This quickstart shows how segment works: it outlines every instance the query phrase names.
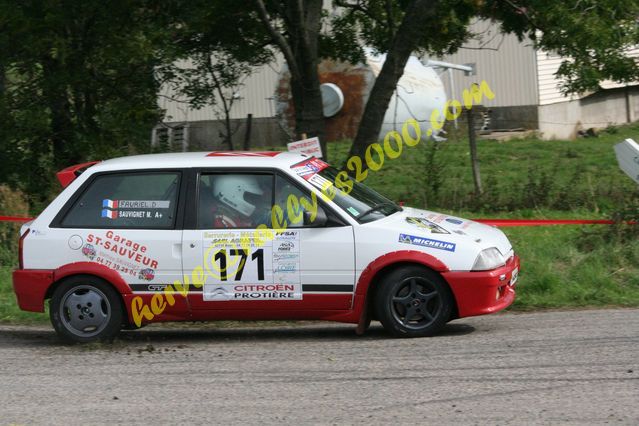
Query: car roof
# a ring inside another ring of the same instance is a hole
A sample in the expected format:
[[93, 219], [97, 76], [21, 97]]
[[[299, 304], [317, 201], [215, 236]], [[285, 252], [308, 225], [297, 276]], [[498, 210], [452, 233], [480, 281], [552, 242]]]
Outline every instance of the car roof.
[[120, 170], [190, 168], [226, 167], [253, 167], [258, 168], [262, 167], [287, 168], [294, 164], [309, 158], [307, 155], [287, 152], [269, 151], [210, 151], [208, 152], [189, 152], [154, 154], [130, 156], [111, 159], [98, 163], [91, 168], [91, 172], [113, 171]]

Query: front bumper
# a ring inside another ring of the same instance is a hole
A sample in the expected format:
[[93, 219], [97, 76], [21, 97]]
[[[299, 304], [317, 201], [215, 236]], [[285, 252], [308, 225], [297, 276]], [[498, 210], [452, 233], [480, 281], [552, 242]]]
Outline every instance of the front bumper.
[[44, 301], [47, 290], [54, 281], [54, 275], [52, 270], [13, 270], [13, 286], [20, 309], [27, 311], [38, 312], [44, 312]]
[[494, 313], [502, 310], [511, 305], [515, 298], [515, 286], [520, 266], [520, 258], [515, 255], [502, 267], [488, 271], [459, 272], [457, 271], [445, 272], [441, 274], [449, 284], [457, 303], [459, 318]]

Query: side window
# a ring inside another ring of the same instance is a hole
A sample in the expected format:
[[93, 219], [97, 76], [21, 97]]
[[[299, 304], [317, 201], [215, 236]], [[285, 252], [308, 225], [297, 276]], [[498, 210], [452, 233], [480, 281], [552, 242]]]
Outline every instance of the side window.
[[174, 172], [158, 172], [156, 173], [127, 173], [103, 175], [96, 177], [85, 191], [75, 202], [60, 224], [65, 227], [92, 228], [174, 228], [180, 179], [180, 173]]
[[313, 204], [307, 192], [301, 190], [295, 185], [288, 180], [278, 175], [276, 178], [275, 191], [275, 204], [281, 208], [287, 220], [288, 227], [293, 228], [300, 228], [304, 227], [303, 218], [303, 212], [307, 210], [306, 207], [311, 207]]
[[202, 174], [199, 179], [198, 224], [198, 229], [255, 228], [263, 223], [271, 227], [271, 209], [273, 201], [273, 175], [269, 174], [234, 173]]

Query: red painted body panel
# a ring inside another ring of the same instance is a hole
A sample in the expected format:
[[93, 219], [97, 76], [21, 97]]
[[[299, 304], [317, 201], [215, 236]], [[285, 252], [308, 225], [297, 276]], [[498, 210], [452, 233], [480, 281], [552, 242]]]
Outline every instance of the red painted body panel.
[[[192, 320], [188, 300], [180, 294], [175, 294], [173, 295], [175, 302], [173, 306], [167, 305], [165, 310], [160, 314], [155, 316], [151, 322], [182, 321]], [[146, 306], [151, 306], [151, 300], [154, 295], [149, 293], [141, 294], [130, 293], [122, 295], [122, 296], [130, 323], [133, 323], [132, 306], [133, 298], [140, 297]], [[143, 319], [142, 323], [146, 324], [150, 322]]]
[[[224, 309], [196, 310], [192, 312], [193, 319], [198, 320], [275, 320], [280, 319], [303, 320], [330, 320], [334, 317], [343, 315], [350, 312], [351, 300], [351, 294], [305, 294], [302, 300], [290, 301], [282, 301], [214, 302]], [[335, 308], [323, 309], [317, 309], [316, 306], [330, 306]]]
[[[511, 305], [515, 297], [514, 286], [509, 285], [514, 269], [520, 267], [519, 257], [515, 256], [503, 267], [488, 271], [462, 272], [445, 272], [441, 274], [449, 284], [457, 302], [459, 318], [494, 313]], [[500, 297], [496, 299], [496, 292], [500, 288]], [[505, 276], [505, 280], [499, 280], [501, 275]]]
[[366, 309], [368, 290], [373, 279], [381, 270], [394, 264], [403, 263], [415, 263], [423, 265], [438, 272], [448, 271], [448, 269], [439, 259], [425, 253], [413, 250], [403, 250], [385, 254], [376, 259], [367, 266], [362, 272], [357, 284], [353, 306], [353, 311], [347, 315], [342, 319], [336, 319], [336, 321], [345, 322], [361, 323], [365, 322], [368, 314]]
[[[335, 310], [350, 310], [352, 305], [352, 293], [326, 294], [321, 294], [305, 293], [302, 300], [283, 300], [225, 301], [216, 301], [204, 302], [202, 294], [192, 293], [188, 296], [191, 298], [194, 305], [197, 303], [198, 309], [193, 309], [194, 313], [199, 311], [208, 312], [213, 312], [217, 314], [222, 311], [238, 310], [248, 312], [254, 310], [269, 310], [276, 311], [277, 318], [281, 318], [278, 311]], [[203, 305], [207, 306], [203, 309], [198, 307]]]
[[27, 311], [38, 312], [44, 312], [44, 301], [46, 292], [50, 286], [54, 281], [54, 275], [52, 270], [13, 270], [13, 286], [20, 309]]
[[59, 171], [56, 175], [61, 185], [65, 188], [72, 182], [76, 179], [79, 170], [85, 169], [91, 166], [100, 162], [101, 161], [92, 161], [94, 162], [89, 162], [71, 166]]
[[[155, 316], [152, 322], [191, 320], [244, 320], [309, 319], [326, 320], [350, 323], [364, 323], [367, 317], [366, 308], [368, 291], [375, 275], [386, 267], [400, 263], [418, 263], [440, 272], [450, 286], [456, 301], [460, 318], [497, 312], [509, 306], [514, 300], [515, 294], [514, 287], [509, 285], [513, 270], [521, 265], [516, 255], [503, 267], [491, 271], [469, 272], [448, 271], [439, 260], [422, 252], [408, 250], [390, 253], [380, 257], [367, 266], [360, 276], [354, 297], [350, 294], [305, 294], [302, 301], [270, 301], [212, 302], [211, 309], [191, 311], [187, 298], [174, 293], [175, 302], [173, 306], [168, 306], [162, 314]], [[79, 262], [66, 265], [56, 270], [17, 270], [13, 272], [14, 289], [21, 309], [36, 312], [44, 312], [44, 297], [51, 284], [65, 277], [78, 274], [95, 275], [111, 283], [122, 295], [129, 318], [132, 322], [131, 303], [135, 297], [141, 297], [146, 305], [150, 305], [153, 294], [134, 294], [117, 272], [95, 262]], [[496, 293], [499, 288], [500, 296], [496, 299]], [[325, 309], [316, 309], [321, 305]]]
[[131, 289], [118, 272], [103, 265], [93, 262], [77, 262], [68, 264], [54, 270], [54, 281], [58, 281], [63, 278], [73, 275], [84, 274], [93, 275], [101, 278], [109, 282], [122, 294], [126, 294], [131, 293]]

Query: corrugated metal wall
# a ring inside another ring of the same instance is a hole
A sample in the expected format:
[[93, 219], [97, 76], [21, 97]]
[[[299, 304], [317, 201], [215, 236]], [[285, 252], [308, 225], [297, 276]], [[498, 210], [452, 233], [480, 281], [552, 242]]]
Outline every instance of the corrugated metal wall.
[[[579, 99], [584, 96], [589, 96], [592, 92], [586, 93], [581, 96], [577, 95], [563, 96], [560, 90], [561, 80], [557, 79], [554, 74], [556, 73], [563, 60], [559, 55], [541, 50], [536, 51], [537, 60], [539, 93], [539, 105], [545, 105]], [[608, 80], [600, 83], [600, 86], [604, 89], [612, 89], [627, 86], [622, 83], [616, 83]], [[639, 48], [629, 49], [627, 53], [629, 57], [639, 58]], [[632, 83], [629, 85], [635, 85], [638, 83]]]
[[569, 97], [564, 96], [561, 92], [560, 87], [561, 80], [556, 78], [555, 74], [564, 59], [557, 54], [541, 50], [536, 51], [539, 92], [539, 105], [545, 105], [577, 99], [579, 98], [573, 95]]
[[[467, 41], [457, 53], [437, 59], [458, 64], [469, 64], [474, 63], [476, 68], [476, 76], [465, 76], [462, 71], [453, 71], [455, 91], [454, 98], [460, 100], [463, 89], [469, 88], [472, 83], [479, 83], [485, 79], [496, 95], [493, 100], [483, 102], [484, 105], [493, 107], [508, 106], [537, 105], [538, 100], [535, 50], [529, 41], [519, 42], [516, 36], [501, 34], [499, 26], [489, 21], [483, 20], [475, 20], [469, 29], [476, 35], [473, 39]], [[450, 84], [448, 76], [442, 75], [442, 79], [447, 87], [450, 96]]]
[[[273, 117], [275, 113], [275, 104], [273, 98], [280, 68], [281, 68], [283, 61], [280, 56], [273, 64], [257, 68], [244, 82], [243, 86], [238, 93], [240, 98], [235, 100], [231, 112], [231, 118], [245, 118], [250, 112], [255, 118], [264, 117]], [[212, 106], [206, 106], [198, 110], [190, 108], [188, 103], [176, 101], [176, 96], [168, 88], [164, 88], [158, 100], [159, 106], [166, 110], [165, 121], [170, 122], [199, 121], [223, 119], [224, 115], [216, 115], [216, 108]]]

